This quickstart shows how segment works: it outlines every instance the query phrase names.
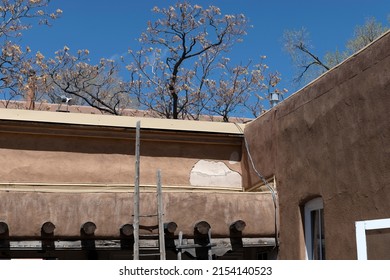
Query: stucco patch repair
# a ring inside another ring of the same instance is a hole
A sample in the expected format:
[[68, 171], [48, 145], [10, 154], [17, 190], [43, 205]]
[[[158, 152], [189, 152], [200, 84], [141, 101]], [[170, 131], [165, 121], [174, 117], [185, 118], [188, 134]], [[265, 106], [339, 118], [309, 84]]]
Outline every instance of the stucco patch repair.
[[242, 181], [241, 175], [237, 172], [230, 169], [228, 167], [225, 163], [221, 162], [203, 160], [199, 160], [194, 166], [191, 171], [190, 176], [190, 184], [193, 186], [221, 187], [241, 187]]

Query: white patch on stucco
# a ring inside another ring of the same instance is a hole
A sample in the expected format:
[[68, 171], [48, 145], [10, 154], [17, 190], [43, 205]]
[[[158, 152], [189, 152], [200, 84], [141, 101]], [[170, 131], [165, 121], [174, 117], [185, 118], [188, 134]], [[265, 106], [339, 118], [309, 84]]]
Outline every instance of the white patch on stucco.
[[225, 163], [212, 161], [200, 160], [194, 166], [191, 171], [190, 178], [190, 184], [193, 186], [223, 187], [241, 187], [241, 176], [239, 173], [229, 169]]
[[230, 164], [235, 164], [239, 163], [239, 153], [237, 152], [232, 152], [230, 156], [229, 163]]

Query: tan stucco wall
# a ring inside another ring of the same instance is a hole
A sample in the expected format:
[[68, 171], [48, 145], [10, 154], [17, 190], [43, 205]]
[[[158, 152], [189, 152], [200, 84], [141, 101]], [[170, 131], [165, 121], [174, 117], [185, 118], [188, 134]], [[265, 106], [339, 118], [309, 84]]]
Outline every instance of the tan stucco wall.
[[[44, 223], [50, 221], [56, 226], [54, 234], [59, 238], [80, 238], [80, 229], [83, 224], [90, 221], [96, 224], [95, 237], [100, 238], [120, 238], [120, 229], [125, 223], [133, 224], [133, 193], [117, 192], [96, 193], [48, 192], [31, 191], [27, 192], [11, 191], [0, 191], [0, 221], [6, 222], [9, 228], [9, 235], [14, 238], [38, 239], [41, 234], [41, 228]], [[258, 194], [250, 193], [223, 193], [163, 192], [164, 222], [175, 222], [178, 226], [176, 234], [181, 230], [186, 237], [193, 237], [195, 224], [203, 220], [210, 224], [213, 237], [229, 237], [229, 226], [237, 220], [242, 220], [246, 222], [246, 226], [243, 232], [243, 236], [252, 237], [273, 237], [274, 231], [274, 215], [272, 199], [269, 193]], [[140, 213], [144, 215], [156, 213], [156, 194], [152, 192], [141, 193]], [[140, 218], [140, 225], [147, 226], [157, 225], [156, 218]]]
[[[24, 122], [0, 121], [0, 146], [1, 162], [3, 167], [0, 171], [0, 183], [17, 182], [34, 183], [90, 183], [107, 184], [111, 183], [134, 184], [135, 156], [135, 129], [119, 129], [83, 126], [77, 126]], [[241, 178], [241, 137], [212, 136], [202, 133], [154, 132], [141, 130], [141, 138], [140, 151], [141, 155], [140, 166], [141, 173], [140, 180], [142, 185], [156, 185], [156, 171], [161, 168], [162, 176], [162, 184], [172, 186], [191, 186], [190, 178], [192, 170], [197, 163], [202, 160], [219, 164]], [[227, 176], [225, 182], [220, 183], [222, 187], [241, 189], [241, 179], [233, 186]], [[231, 161], [233, 156], [237, 161]]]
[[[324, 203], [326, 250], [326, 259], [356, 259], [355, 221], [382, 218], [390, 218], [390, 171], [390, 32], [384, 37], [324, 75], [245, 127], [245, 133], [257, 168], [266, 178], [275, 174], [280, 202], [280, 259], [304, 259], [305, 255], [302, 216], [299, 208], [307, 201], [316, 196], [322, 196]], [[244, 186], [249, 187], [257, 184], [259, 180], [250, 167], [246, 156], [244, 154], [243, 167], [252, 171], [248, 174], [244, 172]]]

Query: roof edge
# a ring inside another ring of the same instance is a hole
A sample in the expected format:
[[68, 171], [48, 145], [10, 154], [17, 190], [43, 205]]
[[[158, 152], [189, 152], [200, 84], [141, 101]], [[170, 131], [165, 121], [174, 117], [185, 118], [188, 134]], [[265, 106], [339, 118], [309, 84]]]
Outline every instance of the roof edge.
[[92, 126], [101, 127], [134, 128], [139, 120], [142, 129], [176, 131], [199, 132], [221, 134], [243, 135], [245, 124], [239, 123], [231, 123], [204, 121], [179, 120], [169, 119], [163, 119], [139, 117], [105, 115], [99, 115], [72, 113], [57, 112], [37, 111], [17, 109], [0, 109], [0, 120], [43, 123]]

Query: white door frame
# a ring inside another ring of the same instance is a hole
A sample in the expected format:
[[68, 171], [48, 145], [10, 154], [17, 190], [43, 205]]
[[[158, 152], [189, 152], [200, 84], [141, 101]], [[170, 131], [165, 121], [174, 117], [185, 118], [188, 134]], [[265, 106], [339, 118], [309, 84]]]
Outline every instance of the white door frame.
[[357, 259], [360, 260], [367, 260], [367, 249], [366, 234], [366, 230], [372, 230], [390, 228], [390, 218], [388, 219], [377, 219], [373, 220], [357, 221], [355, 223], [356, 233], [357, 255]]
[[306, 203], [304, 208], [305, 224], [305, 242], [306, 256], [306, 260], [312, 260], [313, 258], [312, 246], [313, 242], [312, 237], [312, 230], [311, 213], [312, 211], [319, 210], [324, 208], [323, 201], [321, 197], [317, 197], [317, 198], [311, 200]]

